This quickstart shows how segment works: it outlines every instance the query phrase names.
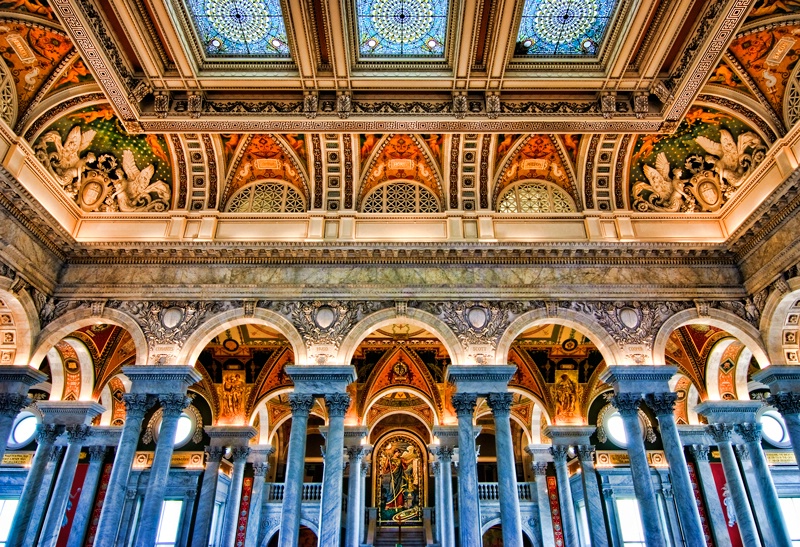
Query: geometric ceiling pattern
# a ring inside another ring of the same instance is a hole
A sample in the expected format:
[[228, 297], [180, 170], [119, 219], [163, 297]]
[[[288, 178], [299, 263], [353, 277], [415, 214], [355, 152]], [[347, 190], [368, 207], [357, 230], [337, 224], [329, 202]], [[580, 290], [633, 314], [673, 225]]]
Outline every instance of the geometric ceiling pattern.
[[523, 10], [515, 51], [515, 55], [550, 56], [554, 55], [563, 56], [577, 55], [583, 56], [596, 54], [602, 42], [612, 13], [619, 0], [569, 0], [565, 2], [560, 0], [526, 0]]

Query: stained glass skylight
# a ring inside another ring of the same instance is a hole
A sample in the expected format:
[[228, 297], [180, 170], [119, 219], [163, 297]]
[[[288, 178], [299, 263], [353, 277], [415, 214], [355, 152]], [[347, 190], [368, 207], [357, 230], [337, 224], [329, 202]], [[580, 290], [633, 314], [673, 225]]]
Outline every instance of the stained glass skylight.
[[198, 35], [207, 55], [213, 57], [260, 57], [289, 58], [290, 54], [280, 0], [185, 0], [187, 6]]
[[356, 8], [360, 57], [413, 57], [444, 57], [449, 0], [356, 0]]
[[592, 56], [596, 54], [604, 36], [617, 0], [525, 0], [515, 53], [518, 56]]

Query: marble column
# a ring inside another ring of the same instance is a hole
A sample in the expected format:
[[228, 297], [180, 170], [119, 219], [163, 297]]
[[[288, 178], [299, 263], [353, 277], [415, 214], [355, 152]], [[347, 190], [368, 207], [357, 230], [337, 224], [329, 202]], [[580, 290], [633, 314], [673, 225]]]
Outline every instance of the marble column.
[[750, 503], [754, 520], [757, 529], [764, 545], [773, 546], [777, 546], [776, 540], [771, 528], [771, 517], [767, 514], [763, 500], [760, 496], [760, 492], [757, 479], [751, 462], [750, 453], [746, 445], [742, 444], [733, 444], [733, 450], [739, 464], [741, 474]]
[[363, 489], [361, 477], [361, 465], [365, 456], [371, 452], [371, 446], [367, 445], [355, 445], [347, 447], [349, 466], [348, 499], [346, 522], [346, 526], [345, 547], [358, 547], [362, 544], [360, 540], [361, 534], [361, 527], [364, 520], [363, 513], [359, 511], [362, 505], [361, 497], [363, 494]]
[[70, 491], [84, 441], [88, 438], [91, 432], [91, 426], [82, 424], [66, 426], [68, 445], [54, 487], [47, 513], [38, 545], [42, 547], [54, 547], [57, 542], [69, 497]]
[[699, 483], [705, 503], [706, 510], [715, 544], [719, 547], [731, 547], [731, 541], [727, 529], [727, 524], [722, 501], [719, 497], [714, 477], [709, 462], [709, 447], [703, 444], [693, 444], [688, 446], [695, 461]]
[[554, 461], [561, 514], [562, 527], [564, 535], [564, 543], [565, 547], [578, 547], [579, 545], [577, 526], [577, 522], [571, 489], [567, 464], [568, 453], [569, 447], [564, 445], [556, 445], [551, 448], [551, 453]]
[[534, 473], [537, 493], [537, 505], [539, 515], [541, 538], [541, 546], [548, 546], [555, 545], [555, 541], [552, 520], [552, 515], [548, 489], [546, 480], [547, 466], [546, 462], [534, 462], [532, 464], [532, 469]]
[[[35, 495], [35, 501], [34, 506], [31, 512], [29, 522], [26, 530], [19, 530], [24, 534], [21, 545], [24, 547], [32, 547], [37, 544], [38, 537], [43, 523], [53, 485], [57, 474], [58, 467], [64, 452], [64, 447], [60, 446], [54, 446], [51, 450], [49, 455], [40, 489]], [[8, 545], [16, 547], [21, 543], [8, 541]]]
[[197, 510], [192, 540], [192, 545], [208, 545], [210, 541], [210, 530], [215, 504], [220, 463], [226, 449], [221, 446], [205, 446], [206, 463], [201, 486], [200, 499]]
[[84, 543], [84, 539], [88, 528], [101, 475], [106, 452], [106, 446], [90, 446], [87, 451], [88, 451], [90, 461], [74, 516], [67, 544], [67, 547], [82, 547]]
[[236, 534], [239, 518], [239, 513], [244, 475], [246, 461], [250, 451], [249, 447], [245, 446], [235, 446], [231, 448], [231, 459], [233, 464], [233, 468], [225, 509], [223, 525], [222, 538], [220, 542], [221, 547], [234, 547], [236, 540]]
[[367, 527], [365, 526], [366, 516], [366, 479], [369, 473], [371, 465], [369, 461], [365, 459], [362, 461], [361, 468], [361, 489], [359, 497], [359, 506], [358, 513], [361, 517], [359, 528], [360, 542], [364, 543], [366, 540]]
[[455, 543], [454, 514], [453, 508], [452, 475], [452, 470], [451, 465], [453, 452], [453, 448], [449, 446], [435, 445], [430, 445], [431, 452], [436, 456], [439, 467], [441, 506], [437, 506], [437, 514], [440, 519], [440, 543], [441, 547], [454, 547]]
[[178, 421], [184, 409], [191, 403], [190, 399], [183, 394], [177, 393], [159, 395], [158, 399], [161, 405], [162, 413], [161, 425], [149, 477], [146, 493], [141, 506], [139, 523], [135, 541], [136, 547], [151, 547], [155, 544], [168, 478]]
[[252, 465], [254, 474], [252, 491], [250, 499], [250, 510], [247, 523], [247, 530], [245, 540], [245, 547], [257, 547], [257, 542], [260, 535], [260, 528], [263, 505], [263, 499], [265, 484], [265, 480], [269, 467], [269, 457], [274, 452], [274, 448], [268, 445], [263, 445], [258, 449], [251, 450], [251, 455], [255, 453], [257, 458]]
[[638, 413], [641, 400], [641, 395], [637, 393], [619, 393], [611, 399], [613, 405], [619, 412], [623, 420], [628, 445], [627, 450], [629, 457], [634, 490], [638, 503], [647, 547], [666, 547], [663, 532], [660, 525], [660, 514], [656, 497], [652, 482], [651, 473], [647, 457]]
[[658, 419], [660, 432], [665, 455], [669, 466], [672, 486], [684, 540], [686, 547], [706, 547], [702, 524], [682, 445], [674, 415], [674, 406], [678, 394], [671, 392], [658, 393], [645, 395], [646, 404], [654, 413]]
[[475, 439], [475, 430], [473, 426], [473, 416], [478, 396], [474, 393], [457, 393], [452, 396], [452, 403], [458, 417], [458, 436], [459, 448], [458, 481], [459, 522], [460, 546], [476, 546], [482, 544], [477, 485], [477, 461]]
[[734, 430], [744, 440], [750, 456], [751, 463], [756, 480], [756, 487], [767, 518], [763, 522], [762, 529], [768, 528], [773, 538], [773, 544], [779, 547], [792, 547], [792, 542], [783, 515], [778, 496], [761, 443], [762, 431], [761, 424], [753, 423], [742, 423], [734, 426]]
[[608, 535], [606, 527], [599, 487], [594, 461], [595, 450], [593, 446], [586, 444], [576, 446], [581, 469], [581, 476], [592, 547], [608, 547]]
[[24, 366], [4, 365], [0, 367], [0, 460], [1, 462], [7, 448], [8, 439], [11, 433], [16, 418], [20, 411], [30, 403], [27, 394], [31, 386], [47, 380], [47, 375], [33, 368]]
[[344, 393], [325, 394], [325, 400], [328, 411], [328, 429], [326, 437], [321, 506], [320, 513], [319, 546], [339, 546], [341, 542], [341, 524], [343, 484], [344, 452], [344, 417], [350, 404], [350, 396]]
[[490, 393], [486, 399], [494, 417], [500, 511], [502, 524], [502, 532], [504, 547], [522, 547], [522, 528], [513, 444], [510, 423], [510, 409], [512, 401], [512, 394], [507, 392], [501, 393]]
[[291, 393], [288, 398], [291, 406], [292, 418], [289, 441], [280, 528], [279, 547], [294, 547], [298, 544], [303, 481], [308, 417], [315, 398], [309, 394]]
[[[442, 481], [441, 474], [441, 465], [437, 458], [430, 463], [431, 476], [433, 476], [435, 488], [434, 492], [435, 496], [434, 501], [435, 526], [434, 535], [434, 542], [440, 545], [443, 543], [443, 524], [442, 526], [443, 512]], [[432, 458], [436, 458], [435, 452], [429, 446], [429, 452]]]
[[145, 414], [155, 401], [153, 395], [129, 393], [122, 396], [126, 409], [125, 421], [123, 426], [102, 508], [97, 530], [96, 537], [106, 539], [109, 544], [113, 543], [119, 531], [122, 513], [126, 498], [127, 486], [141, 431], [143, 419]]
[[37, 434], [37, 448], [28, 473], [10, 531], [7, 543], [11, 546], [17, 546], [22, 544], [35, 507], [39, 493], [42, 489], [47, 467], [50, 460], [55, 440], [62, 431], [62, 427], [52, 424], [39, 424]]
[[795, 456], [796, 463], [800, 466], [800, 368], [796, 365], [771, 365], [753, 375], [753, 380], [760, 382], [769, 386], [771, 395], [766, 401], [780, 412], [784, 419]]
[[182, 521], [179, 528], [180, 534], [176, 543], [176, 547], [186, 547], [191, 545], [189, 542], [189, 532], [192, 520], [197, 492], [195, 488], [191, 488], [185, 491]]
[[719, 450], [724, 473], [733, 502], [740, 534], [744, 545], [751, 546], [757, 546], [761, 544], [737, 462], [733, 450], [731, 442], [733, 427], [729, 424], [716, 423], [707, 426], [706, 431], [716, 444]]

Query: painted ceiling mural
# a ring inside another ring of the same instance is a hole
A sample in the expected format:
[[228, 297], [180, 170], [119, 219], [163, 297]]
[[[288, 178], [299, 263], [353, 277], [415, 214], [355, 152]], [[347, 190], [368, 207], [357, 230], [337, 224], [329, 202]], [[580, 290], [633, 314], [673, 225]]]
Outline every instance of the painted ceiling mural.
[[105, 103], [86, 107], [65, 116], [52, 124], [38, 138], [33, 147], [39, 160], [45, 165], [61, 187], [85, 212], [159, 212], [169, 209], [172, 195], [171, 185], [172, 177], [171, 161], [165, 138], [155, 135], [130, 135], [123, 129], [109, 104]]
[[678, 212], [709, 212], [718, 210], [738, 189], [750, 173], [764, 159], [767, 148], [766, 143], [749, 125], [722, 111], [700, 106], [692, 108], [674, 134], [638, 137], [633, 147], [630, 173], [632, 206], [639, 211]]

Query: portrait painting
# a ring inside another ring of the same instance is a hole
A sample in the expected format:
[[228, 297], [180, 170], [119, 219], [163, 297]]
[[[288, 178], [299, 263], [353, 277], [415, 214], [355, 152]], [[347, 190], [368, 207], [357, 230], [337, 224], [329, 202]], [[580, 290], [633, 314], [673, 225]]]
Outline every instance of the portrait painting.
[[425, 470], [424, 453], [419, 442], [413, 436], [400, 434], [387, 436], [380, 444], [375, 454], [376, 486], [375, 491], [379, 522], [386, 524], [418, 524], [422, 522], [422, 507], [425, 501]]

